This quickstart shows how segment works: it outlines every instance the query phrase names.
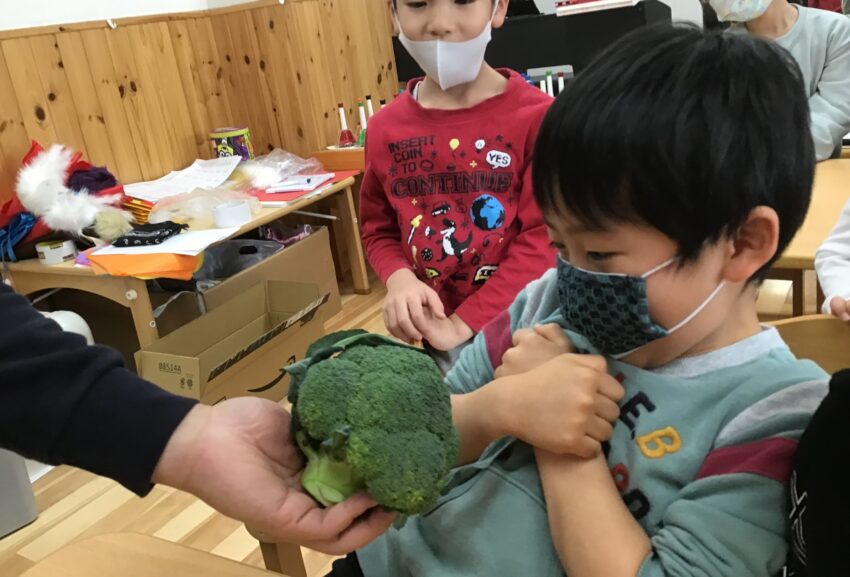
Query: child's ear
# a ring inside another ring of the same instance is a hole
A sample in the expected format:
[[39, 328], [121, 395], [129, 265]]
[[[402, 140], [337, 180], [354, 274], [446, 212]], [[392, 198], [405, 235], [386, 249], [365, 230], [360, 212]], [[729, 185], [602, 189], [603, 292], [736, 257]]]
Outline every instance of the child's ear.
[[491, 26], [495, 29], [501, 28], [505, 21], [507, 14], [508, 5], [511, 0], [495, 0], [498, 5], [495, 9], [493, 21]]
[[779, 230], [779, 218], [775, 210], [766, 206], [759, 206], [752, 210], [744, 223], [730, 241], [730, 256], [724, 269], [724, 276], [726, 280], [735, 283], [747, 282], [754, 274], [773, 258], [777, 250]]
[[397, 15], [397, 8], [395, 4], [397, 0], [387, 0], [389, 15], [392, 24], [393, 30], [393, 35], [397, 37], [400, 33], [398, 20]]

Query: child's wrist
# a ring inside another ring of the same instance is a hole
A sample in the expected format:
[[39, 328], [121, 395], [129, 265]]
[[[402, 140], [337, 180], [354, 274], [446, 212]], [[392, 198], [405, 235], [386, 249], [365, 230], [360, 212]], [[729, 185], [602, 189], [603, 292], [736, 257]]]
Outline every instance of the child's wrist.
[[392, 285], [398, 284], [400, 282], [405, 282], [414, 279], [418, 280], [414, 272], [410, 269], [405, 267], [397, 270], [388, 276], [385, 284], [389, 290]]
[[514, 399], [514, 391], [516, 384], [515, 376], [508, 376], [496, 380], [475, 392], [481, 396], [482, 409], [481, 414], [485, 416], [485, 422], [481, 424], [485, 433], [494, 440], [507, 436], [517, 437], [518, 429]]
[[460, 344], [469, 340], [475, 335], [474, 331], [471, 328], [462, 318], [455, 313], [450, 318], [454, 326], [457, 335], [460, 340]]

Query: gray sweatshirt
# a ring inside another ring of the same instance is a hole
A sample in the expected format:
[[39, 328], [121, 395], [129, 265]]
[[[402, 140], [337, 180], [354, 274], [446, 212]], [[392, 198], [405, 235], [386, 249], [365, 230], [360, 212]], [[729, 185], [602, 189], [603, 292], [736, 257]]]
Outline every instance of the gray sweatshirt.
[[[792, 54], [802, 70], [811, 108], [811, 124], [818, 162], [830, 158], [842, 141], [842, 137], [850, 131], [850, 19], [833, 12], [796, 6], [799, 13], [798, 19], [790, 31], [775, 41]], [[736, 31], [747, 32], [744, 24], [733, 26]]]

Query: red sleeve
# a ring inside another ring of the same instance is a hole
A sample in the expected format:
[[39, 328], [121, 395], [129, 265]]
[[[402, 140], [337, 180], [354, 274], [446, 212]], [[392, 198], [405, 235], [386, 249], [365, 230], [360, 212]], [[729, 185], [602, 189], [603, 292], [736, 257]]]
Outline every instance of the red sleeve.
[[533, 198], [532, 187], [532, 170], [530, 162], [523, 176], [523, 183], [517, 217], [521, 226], [519, 234], [511, 241], [506, 254], [497, 271], [483, 287], [471, 296], [456, 310], [456, 314], [476, 333], [500, 313], [506, 310], [528, 283], [538, 278], [555, 263], [555, 251], [551, 246], [541, 213]]
[[387, 197], [387, 193], [372, 167], [373, 159], [367, 144], [366, 155], [366, 167], [360, 193], [360, 221], [364, 246], [369, 263], [384, 283], [395, 272], [402, 268], [412, 268], [403, 250], [402, 237], [395, 212]]

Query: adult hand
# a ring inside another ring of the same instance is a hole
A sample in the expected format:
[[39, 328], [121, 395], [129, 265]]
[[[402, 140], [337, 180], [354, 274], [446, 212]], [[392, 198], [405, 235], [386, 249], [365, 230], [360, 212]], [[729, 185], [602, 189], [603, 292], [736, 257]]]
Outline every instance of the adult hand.
[[350, 552], [369, 543], [383, 533], [392, 523], [394, 515], [383, 511], [373, 500], [364, 494], [357, 495], [336, 506], [323, 508], [302, 490], [300, 479], [303, 463], [302, 455], [290, 438], [290, 414], [276, 403], [258, 398], [236, 398], [211, 407], [202, 405], [194, 407], [172, 435], [155, 470], [152, 480], [194, 494], [225, 515], [243, 522], [273, 541], [296, 543], [329, 554], [338, 555]]

